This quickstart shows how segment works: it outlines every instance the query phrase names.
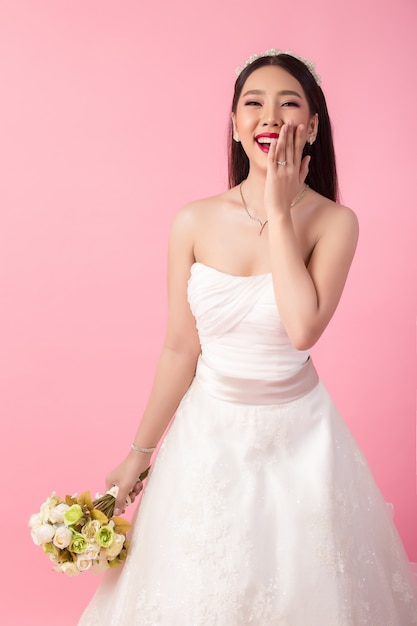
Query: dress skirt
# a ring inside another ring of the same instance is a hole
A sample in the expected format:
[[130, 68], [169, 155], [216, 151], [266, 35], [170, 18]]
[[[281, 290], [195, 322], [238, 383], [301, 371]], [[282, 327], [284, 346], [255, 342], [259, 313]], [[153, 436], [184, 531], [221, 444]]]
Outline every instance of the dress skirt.
[[310, 381], [303, 395], [289, 401], [255, 403], [239, 402], [238, 395], [224, 399], [224, 388], [217, 398], [203, 375], [197, 376], [183, 399], [157, 457], [143, 494], [132, 533], [129, 555], [124, 565], [108, 573], [81, 619], [79, 626], [409, 626], [417, 623], [417, 594], [409, 563], [390, 514], [364, 458], [323, 384], [315, 378], [310, 367]]

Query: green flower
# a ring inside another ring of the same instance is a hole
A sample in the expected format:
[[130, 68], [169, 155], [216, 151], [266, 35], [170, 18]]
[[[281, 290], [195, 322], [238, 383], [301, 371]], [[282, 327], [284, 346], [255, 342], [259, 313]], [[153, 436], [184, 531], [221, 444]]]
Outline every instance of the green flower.
[[109, 525], [103, 525], [95, 535], [95, 540], [99, 546], [107, 548], [113, 544], [115, 534], [113, 528]]
[[78, 554], [82, 554], [86, 549], [88, 545], [88, 541], [85, 538], [81, 533], [73, 532], [73, 537], [70, 544], [69, 549], [70, 551], [75, 553]]
[[64, 522], [67, 526], [75, 525], [83, 516], [83, 512], [81, 506], [77, 504], [74, 504], [63, 514]]
[[49, 557], [53, 562], [58, 562], [60, 555], [60, 551], [52, 542], [48, 542], [48, 543], [43, 544], [43, 549], [44, 551]]

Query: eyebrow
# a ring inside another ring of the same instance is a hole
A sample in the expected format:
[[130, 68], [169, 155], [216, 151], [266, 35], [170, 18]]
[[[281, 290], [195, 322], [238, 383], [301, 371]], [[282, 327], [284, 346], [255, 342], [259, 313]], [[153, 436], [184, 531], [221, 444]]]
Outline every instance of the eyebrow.
[[[302, 98], [302, 97], [298, 92], [291, 90], [283, 90], [278, 92], [278, 95], [283, 96], [291, 95], [296, 96], [300, 98]], [[265, 94], [265, 91], [257, 89], [252, 89], [254, 90], [249, 90], [243, 94], [243, 98], [244, 97], [248, 95], [261, 95]]]

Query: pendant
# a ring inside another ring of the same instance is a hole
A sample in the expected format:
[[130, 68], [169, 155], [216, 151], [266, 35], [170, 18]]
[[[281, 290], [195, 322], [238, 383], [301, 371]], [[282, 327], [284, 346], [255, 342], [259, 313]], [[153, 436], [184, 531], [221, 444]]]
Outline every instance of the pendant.
[[268, 221], [267, 219], [262, 225], [262, 223], [259, 219], [259, 222], [261, 227], [259, 232], [259, 236], [261, 236], [264, 228], [267, 225]]

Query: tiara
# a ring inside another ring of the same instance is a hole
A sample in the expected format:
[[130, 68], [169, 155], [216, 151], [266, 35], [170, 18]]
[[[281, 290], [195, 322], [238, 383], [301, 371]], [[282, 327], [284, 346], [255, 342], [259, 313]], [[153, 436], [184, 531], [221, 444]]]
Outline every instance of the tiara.
[[284, 51], [277, 49], [272, 48], [268, 50], [263, 53], [257, 54], [252, 54], [246, 61], [243, 66], [235, 69], [236, 74], [238, 77], [245, 68], [256, 60], [260, 58], [271, 56], [278, 56], [284, 54], [291, 56], [297, 59], [303, 63], [308, 69], [316, 81], [317, 85], [321, 86], [321, 79], [316, 71], [314, 63], [293, 53], [289, 51]]

